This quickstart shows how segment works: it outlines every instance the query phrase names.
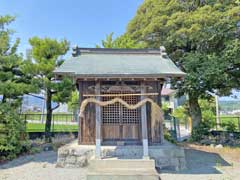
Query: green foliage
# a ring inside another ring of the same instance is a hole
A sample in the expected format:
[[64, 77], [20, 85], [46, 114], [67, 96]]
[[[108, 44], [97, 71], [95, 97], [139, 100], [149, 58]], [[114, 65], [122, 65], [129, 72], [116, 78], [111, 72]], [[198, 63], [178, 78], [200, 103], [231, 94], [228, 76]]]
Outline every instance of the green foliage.
[[61, 81], [56, 81], [55, 77], [53, 73], [56, 67], [59, 67], [63, 61], [62, 56], [68, 51], [69, 47], [69, 43], [65, 40], [58, 42], [57, 40], [48, 38], [41, 39], [37, 37], [32, 37], [29, 41], [32, 47], [32, 56], [34, 60], [33, 62], [29, 61], [25, 68], [32, 76], [33, 79], [35, 79], [38, 86], [39, 91], [44, 89], [46, 93], [48, 90], [54, 96], [53, 99], [58, 102], [65, 102], [67, 101], [72, 88], [72, 82], [70, 79], [66, 78]]
[[79, 94], [77, 90], [73, 91], [72, 90], [71, 97], [71, 98], [69, 102], [68, 103], [68, 109], [73, 112], [77, 109], [79, 108]]
[[169, 130], [165, 127], [164, 128], [164, 139], [172, 143], [176, 144], [176, 140], [175, 139]]
[[[238, 38], [237, 38], [233, 41], [230, 43], [228, 43], [223, 55], [223, 59], [224, 59], [227, 65], [226, 71], [230, 77], [228, 78], [230, 78], [229, 82], [231, 87], [238, 89], [240, 89], [240, 70], [239, 72], [240, 66], [240, 38], [239, 40], [240, 32], [240, 25], [239, 23], [238, 34]], [[240, 24], [240, 21], [239, 22]]]
[[208, 122], [209, 126], [212, 128], [214, 128], [216, 124], [216, 111], [215, 102], [214, 98], [209, 98], [211, 99], [200, 99], [199, 102], [201, 108], [202, 114], [202, 120]]
[[98, 48], [104, 47], [105, 48], [135, 48], [135, 49], [138, 48], [142, 48], [144, 47], [143, 43], [138, 43], [134, 40], [130, 38], [130, 36], [126, 34], [118, 37], [114, 39], [113, 37], [113, 33], [109, 33], [111, 34], [107, 35], [105, 40], [102, 40], [102, 44], [100, 45], [95, 46]]
[[30, 145], [28, 141], [27, 140], [27, 135], [25, 132], [25, 124], [23, 120], [19, 115], [16, 109], [17, 108], [6, 103], [1, 103], [0, 106], [0, 157], [0, 161], [14, 158], [19, 154], [27, 151], [30, 149]]
[[192, 131], [191, 139], [189, 140], [194, 141], [199, 141], [203, 139], [204, 139], [205, 136], [208, 136], [211, 129], [211, 125], [209, 124], [212, 124], [208, 122], [210, 121], [202, 121], [204, 122], [200, 122], [200, 124], [196, 127], [193, 128]]
[[175, 109], [174, 110], [172, 114], [172, 116], [173, 116], [179, 120], [181, 124], [182, 123], [185, 123], [187, 121], [188, 117], [189, 117], [188, 112], [186, 108], [187, 107], [181, 106], [180, 106]]
[[139, 8], [135, 17], [129, 22], [126, 34], [138, 42], [144, 42], [148, 48], [157, 48], [161, 45], [165, 46], [169, 55], [181, 69], [187, 73], [186, 78], [182, 81], [172, 81], [179, 90], [179, 96], [185, 93], [189, 94], [189, 111], [193, 121], [197, 121], [196, 125], [201, 121], [201, 114], [197, 98], [206, 97], [206, 91], [213, 92], [216, 88], [222, 94], [228, 94], [232, 87], [239, 87], [239, 79], [240, 53], [239, 38], [240, 32], [237, 24], [240, 20], [239, 11], [240, 13], [240, 7], [236, 1], [223, 1], [219, 0], [205, 1], [183, 1], [169, 0], [165, 1], [153, 0], [146, 0]]
[[233, 122], [235, 121], [229, 121], [225, 123], [224, 124], [223, 122], [221, 126], [225, 128], [228, 132], [233, 133], [231, 132], [236, 132], [237, 130], [237, 125]]
[[22, 56], [21, 56], [16, 53], [18, 45], [19, 45], [20, 41], [20, 39], [16, 39], [15, 41], [11, 42], [12, 41], [11, 36], [13, 35], [13, 31], [7, 28], [6, 26], [12, 22], [15, 18], [11, 16], [0, 16], [0, 94], [3, 96], [2, 101], [4, 103], [8, 101], [12, 103], [16, 102], [15, 101], [18, 103], [20, 98], [22, 95], [35, 90], [34, 85], [33, 87], [31, 81], [26, 73], [24, 73], [23, 68], [25, 63], [23, 60]]
[[164, 112], [168, 112], [169, 108], [169, 103], [165, 102], [163, 104], [162, 102], [162, 107], [161, 107]]
[[17, 49], [21, 39], [13, 39], [12, 36], [15, 31], [8, 29], [8, 25], [15, 20], [15, 17], [7, 15], [5, 16], [0, 16], [0, 96], [1, 94], [0, 103], [0, 161], [13, 158], [17, 155], [28, 150], [30, 146], [29, 145], [25, 131], [25, 123], [18, 114], [21, 103], [22, 97], [25, 93], [33, 92], [36, 90], [27, 72], [24, 70], [25, 62], [22, 57], [17, 53]]
[[52, 100], [59, 102], [68, 102], [73, 87], [71, 79], [65, 78], [60, 81], [56, 80], [53, 71], [62, 64], [63, 61], [62, 56], [65, 55], [69, 48], [69, 44], [66, 40], [58, 41], [56, 39], [44, 38], [43, 39], [36, 37], [32, 37], [29, 41], [32, 47], [32, 56], [34, 61], [28, 60], [28, 66], [26, 68], [30, 73], [31, 71], [31, 76], [35, 79], [38, 85], [39, 91], [42, 90], [46, 93], [46, 100], [47, 116], [45, 129], [46, 133], [45, 137], [47, 142], [51, 142], [50, 132], [51, 128], [51, 124], [52, 112], [56, 107], [52, 108]]

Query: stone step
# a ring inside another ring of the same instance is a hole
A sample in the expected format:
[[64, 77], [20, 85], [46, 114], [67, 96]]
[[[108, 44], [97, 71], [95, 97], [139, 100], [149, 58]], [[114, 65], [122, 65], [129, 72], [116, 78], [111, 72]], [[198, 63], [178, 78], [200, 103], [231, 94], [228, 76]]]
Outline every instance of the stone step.
[[158, 174], [155, 169], [155, 162], [154, 160], [136, 159], [101, 159], [99, 160], [95, 159], [90, 161], [89, 171], [87, 175], [87, 180], [123, 180], [121, 179], [128, 180], [158, 180], [160, 179]]
[[145, 175], [131, 174], [133, 175], [127, 174], [129, 175], [123, 174], [88, 174], [87, 176], [87, 180], [160, 180], [160, 177], [157, 175]]
[[134, 169], [103, 169], [101, 170], [93, 171], [89, 171], [87, 175], [87, 180], [160, 180], [160, 178], [156, 170], [137, 169], [133, 170]]
[[90, 161], [90, 164], [89, 169], [94, 170], [101, 170], [103, 169], [108, 170], [108, 169], [112, 170], [117, 169], [117, 170], [121, 169], [134, 170], [138, 169], [139, 171], [146, 170], [155, 170], [155, 161], [150, 159], [112, 159], [94, 159]]

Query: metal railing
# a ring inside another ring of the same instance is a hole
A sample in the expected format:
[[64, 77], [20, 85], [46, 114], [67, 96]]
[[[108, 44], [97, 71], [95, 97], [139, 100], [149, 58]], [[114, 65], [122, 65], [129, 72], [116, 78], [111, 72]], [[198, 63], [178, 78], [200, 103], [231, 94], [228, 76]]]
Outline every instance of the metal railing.
[[[76, 115], [72, 114], [67, 114], [63, 113], [59, 114], [52, 114], [51, 129], [52, 132], [58, 132], [69, 131], [76, 132], [78, 128], [78, 119]], [[25, 113], [24, 114], [20, 114], [20, 115], [26, 124], [26, 130], [29, 132], [41, 132], [45, 130], [45, 126], [47, 114], [26, 113]]]
[[[67, 124], [76, 123], [78, 121], [76, 117], [72, 114], [52, 114], [52, 120], [56, 122], [56, 123], [63, 124]], [[21, 117], [26, 121], [34, 123], [45, 123], [46, 121], [47, 114], [41, 114], [27, 113], [23, 113], [25, 114], [21, 114]]]

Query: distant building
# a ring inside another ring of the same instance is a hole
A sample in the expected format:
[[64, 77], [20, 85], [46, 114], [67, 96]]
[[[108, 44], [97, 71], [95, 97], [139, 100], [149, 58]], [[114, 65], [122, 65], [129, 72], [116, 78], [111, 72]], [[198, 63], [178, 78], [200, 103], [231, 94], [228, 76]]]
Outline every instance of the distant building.
[[164, 118], [165, 116], [165, 119], [169, 120], [171, 119], [170, 115], [173, 111], [175, 109], [179, 106], [183, 105], [184, 104], [186, 100], [186, 96], [176, 97], [176, 90], [175, 90], [168, 88], [163, 88], [161, 93], [162, 95], [162, 104], [164, 104], [164, 103], [168, 105], [169, 110], [165, 113]]

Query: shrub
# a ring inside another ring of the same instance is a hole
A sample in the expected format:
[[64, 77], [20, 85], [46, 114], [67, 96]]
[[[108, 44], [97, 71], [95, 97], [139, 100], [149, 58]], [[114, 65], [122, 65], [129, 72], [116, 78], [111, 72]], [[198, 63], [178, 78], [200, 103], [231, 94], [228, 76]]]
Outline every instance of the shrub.
[[196, 127], [192, 129], [192, 133], [190, 141], [199, 141], [203, 139], [204, 139], [204, 137], [209, 135], [210, 133], [211, 127], [211, 123], [208, 123], [210, 122], [206, 120], [204, 121], [203, 121]]
[[164, 132], [164, 139], [172, 143], [176, 144], [176, 142], [175, 138], [174, 138], [172, 133], [164, 126], [164, 130], [163, 128]]
[[232, 133], [233, 132], [237, 131], [237, 127], [235, 123], [232, 121], [228, 121], [227, 123], [223, 123], [222, 125], [227, 131]]
[[188, 109], [184, 106], [180, 106], [175, 109], [174, 110], [172, 114], [172, 116], [173, 116], [179, 120], [181, 124], [183, 124], [187, 122], [187, 120], [189, 117], [187, 110]]
[[25, 124], [23, 120], [18, 114], [17, 110], [9, 104], [0, 104], [0, 161], [6, 160], [14, 158], [19, 154], [28, 151], [30, 147], [30, 143], [27, 140], [27, 136], [25, 132]]

